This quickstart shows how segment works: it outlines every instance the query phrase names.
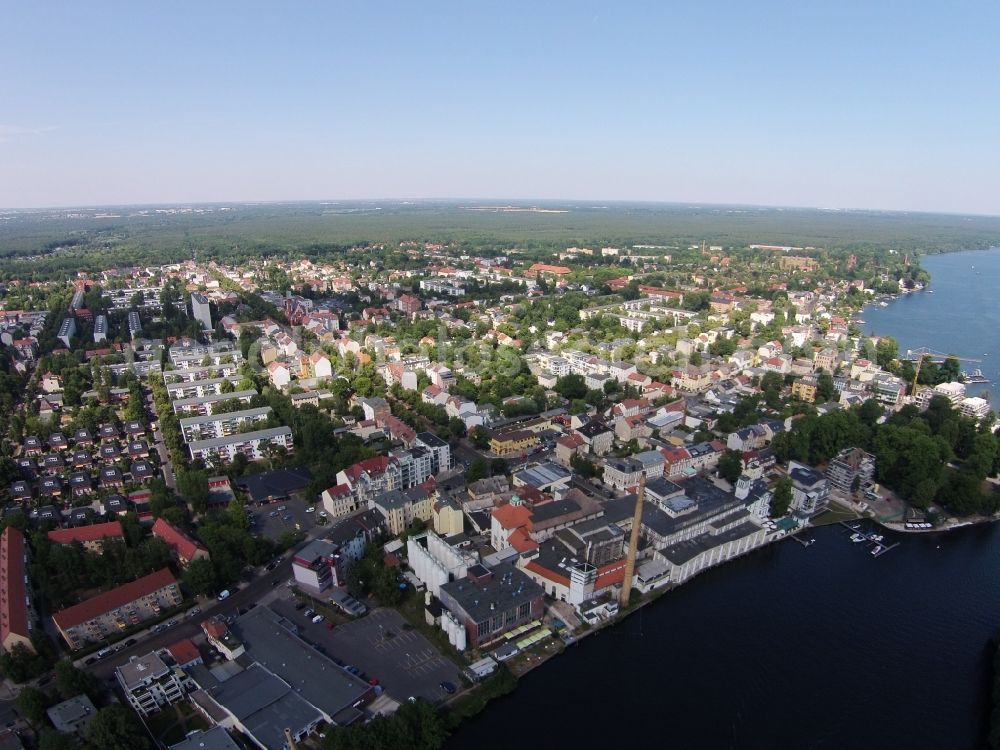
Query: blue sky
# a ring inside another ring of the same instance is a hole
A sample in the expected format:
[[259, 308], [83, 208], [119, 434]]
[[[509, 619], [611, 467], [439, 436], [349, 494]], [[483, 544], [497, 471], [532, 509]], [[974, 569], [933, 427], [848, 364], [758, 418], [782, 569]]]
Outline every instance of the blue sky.
[[923, 210], [1000, 214], [1000, 46], [996, 42], [1000, 5], [995, 2], [649, 3], [544, 2], [172, 3], [7, 3], [0, 16], [0, 207], [125, 203], [368, 198], [443, 198], [640, 200]]

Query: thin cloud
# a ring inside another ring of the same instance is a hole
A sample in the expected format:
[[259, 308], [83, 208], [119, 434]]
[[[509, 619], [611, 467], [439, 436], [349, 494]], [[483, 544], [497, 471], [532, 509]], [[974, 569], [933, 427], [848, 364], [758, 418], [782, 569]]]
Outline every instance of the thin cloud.
[[9, 124], [0, 123], [0, 143], [8, 142], [20, 137], [41, 135], [56, 130], [56, 126], [31, 127]]

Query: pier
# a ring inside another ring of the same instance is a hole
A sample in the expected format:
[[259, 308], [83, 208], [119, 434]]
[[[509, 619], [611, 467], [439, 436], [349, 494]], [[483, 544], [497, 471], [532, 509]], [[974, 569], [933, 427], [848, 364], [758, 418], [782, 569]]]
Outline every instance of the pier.
[[[870, 549], [870, 554], [874, 557], [879, 557], [889, 551], [900, 545], [899, 541], [889, 544], [883, 541], [885, 536], [870, 532], [861, 531], [861, 522], [850, 523], [840, 520], [839, 524], [852, 532], [852, 541], [864, 541], [873, 545]], [[855, 536], [863, 538], [860, 540], [853, 539]]]

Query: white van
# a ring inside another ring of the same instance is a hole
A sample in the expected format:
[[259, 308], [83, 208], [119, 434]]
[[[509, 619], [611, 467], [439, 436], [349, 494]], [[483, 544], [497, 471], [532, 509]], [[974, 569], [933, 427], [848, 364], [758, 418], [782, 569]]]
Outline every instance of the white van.
[[113, 653], [113, 649], [110, 647], [105, 647], [98, 651], [97, 654], [98, 658], [103, 658]]
[[217, 598], [220, 602], [226, 599], [230, 596], [230, 591], [227, 589], [219, 593]]

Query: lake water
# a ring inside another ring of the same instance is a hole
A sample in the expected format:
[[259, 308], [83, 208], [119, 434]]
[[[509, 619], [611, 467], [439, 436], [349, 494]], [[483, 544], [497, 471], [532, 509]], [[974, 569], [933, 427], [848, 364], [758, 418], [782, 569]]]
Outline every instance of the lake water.
[[[464, 725], [449, 742], [449, 748], [577, 747], [645, 745], [678, 748], [856, 748], [959, 749], [984, 747], [989, 709], [989, 640], [1000, 622], [1000, 526], [993, 525], [928, 536], [900, 536], [902, 544], [877, 560], [849, 540], [841, 526], [814, 530], [817, 543], [807, 548], [788, 540], [698, 577], [615, 627], [587, 640], [523, 678], [515, 693], [490, 705], [480, 716]], [[994, 383], [1000, 382], [1000, 301], [995, 289], [1000, 278], [1000, 250], [931, 256], [921, 261], [932, 276], [932, 289], [864, 310], [862, 331], [896, 337], [902, 350], [926, 346], [941, 352], [982, 359], [982, 363], [963, 363], [963, 369], [981, 368]], [[992, 386], [969, 386], [970, 395]]]
[[996, 395], [992, 400], [995, 408], [998, 403], [1000, 376], [1000, 300], [997, 295], [997, 286], [1000, 281], [1000, 248], [987, 251], [954, 253], [923, 257], [920, 264], [931, 274], [932, 282], [926, 290], [901, 296], [884, 307], [873, 305], [866, 308], [861, 315], [865, 323], [860, 326], [863, 333], [893, 336], [898, 341], [900, 352], [925, 347], [944, 353], [981, 360], [981, 362], [960, 362], [963, 370], [981, 369], [991, 385], [967, 385], [967, 395], [978, 395], [985, 389]]
[[978, 527], [932, 536], [900, 536], [901, 545], [877, 559], [848, 539], [848, 532], [839, 526], [813, 530], [817, 542], [806, 549], [790, 539], [700, 576], [616, 626], [588, 639], [524, 677], [515, 693], [497, 701], [453, 735], [449, 748], [584, 747], [645, 745], [679, 748], [909, 748], [982, 748], [989, 708], [989, 639], [1000, 623], [1000, 526]]

